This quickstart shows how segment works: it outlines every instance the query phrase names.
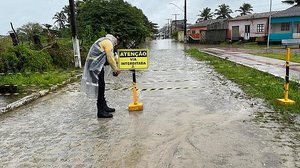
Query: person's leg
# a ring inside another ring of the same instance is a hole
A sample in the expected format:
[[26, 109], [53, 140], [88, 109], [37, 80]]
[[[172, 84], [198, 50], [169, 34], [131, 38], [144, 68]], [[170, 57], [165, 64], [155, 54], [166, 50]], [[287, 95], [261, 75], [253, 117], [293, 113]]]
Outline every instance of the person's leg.
[[97, 102], [98, 114], [98, 118], [109, 118], [113, 117], [113, 115], [108, 113], [105, 109], [105, 87], [104, 72], [104, 68], [103, 68], [98, 76], [98, 98]]
[[[105, 79], [104, 78], [105, 74], [104, 67], [101, 72], [102, 74], [103, 72], [102, 76], [103, 78], [102, 77], [101, 82], [103, 87], [102, 88], [103, 94], [103, 98], [104, 108], [106, 112], [115, 112], [115, 109], [113, 108], [108, 107], [107, 102], [105, 96]], [[100, 81], [100, 78], [99, 79]]]

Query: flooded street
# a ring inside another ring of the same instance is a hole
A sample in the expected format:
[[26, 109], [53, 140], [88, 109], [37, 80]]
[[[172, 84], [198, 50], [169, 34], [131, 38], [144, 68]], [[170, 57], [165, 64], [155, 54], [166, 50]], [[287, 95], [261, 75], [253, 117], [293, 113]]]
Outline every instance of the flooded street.
[[150, 63], [149, 70], [137, 72], [138, 100], [144, 104], [144, 110], [140, 112], [128, 112], [127, 108], [129, 103], [133, 101], [131, 89], [132, 83], [131, 72], [125, 71], [117, 78], [107, 75], [106, 96], [111, 106], [116, 107], [116, 112], [113, 119], [96, 119], [96, 101], [88, 99], [80, 90], [79, 82], [70, 85], [56, 93], [44, 97], [35, 102], [16, 110], [0, 116], [0, 167], [62, 167], [141, 168], [163, 168], [167, 167], [182, 168], [248, 167], [253, 168], [265, 167], [270, 168], [292, 168], [300, 167], [300, 143], [296, 136], [297, 130], [295, 126], [279, 122], [273, 117], [273, 111], [267, 107], [262, 100], [247, 97], [239, 87], [216, 72], [205, 62], [198, 61], [184, 53], [185, 45], [167, 40], [156, 40], [149, 43], [150, 55]]

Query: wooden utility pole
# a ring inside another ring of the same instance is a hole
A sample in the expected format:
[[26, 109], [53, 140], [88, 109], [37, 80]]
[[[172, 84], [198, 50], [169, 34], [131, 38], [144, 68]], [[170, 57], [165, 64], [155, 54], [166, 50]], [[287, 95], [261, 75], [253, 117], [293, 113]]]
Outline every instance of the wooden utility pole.
[[71, 26], [72, 34], [73, 48], [74, 52], [75, 66], [77, 68], [81, 68], [81, 61], [80, 52], [79, 41], [77, 37], [76, 23], [75, 14], [75, 9], [74, 0], [69, 0], [70, 8], [70, 16]]

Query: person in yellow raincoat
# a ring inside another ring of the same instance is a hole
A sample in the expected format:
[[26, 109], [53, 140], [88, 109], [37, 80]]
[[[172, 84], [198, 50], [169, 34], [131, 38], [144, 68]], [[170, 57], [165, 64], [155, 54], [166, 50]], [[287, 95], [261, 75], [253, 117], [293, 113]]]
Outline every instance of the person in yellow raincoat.
[[114, 48], [120, 43], [120, 39], [117, 35], [116, 37], [108, 33], [106, 36], [98, 39], [91, 47], [89, 51], [88, 55], [86, 59], [83, 75], [81, 82], [81, 90], [85, 92], [89, 98], [97, 98], [97, 118], [111, 118], [114, 116], [110, 113], [115, 111], [115, 109], [108, 107], [107, 102], [105, 98], [105, 89], [104, 68], [105, 64], [109, 64], [113, 71], [113, 76], [118, 76], [121, 72], [118, 68], [116, 62], [117, 62], [114, 55]]

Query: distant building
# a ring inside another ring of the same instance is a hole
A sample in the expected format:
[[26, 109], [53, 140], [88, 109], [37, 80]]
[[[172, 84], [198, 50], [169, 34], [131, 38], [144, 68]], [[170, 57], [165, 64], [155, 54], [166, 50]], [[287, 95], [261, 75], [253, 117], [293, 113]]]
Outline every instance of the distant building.
[[296, 5], [292, 7], [282, 11], [275, 13], [277, 14], [272, 15], [271, 24], [270, 41], [274, 41], [274, 42], [278, 41], [282, 41], [284, 39], [300, 39], [300, 5]]
[[209, 43], [218, 43], [226, 41], [226, 39], [229, 39], [229, 33], [228, 29], [229, 19], [219, 19], [218, 21], [211, 24], [207, 26], [206, 35], [206, 41]]
[[179, 31], [185, 30], [184, 29], [184, 20], [173, 20], [171, 23], [172, 32]]
[[198, 22], [197, 23], [190, 26], [189, 27], [189, 33], [188, 31], [189, 40], [190, 42], [195, 41], [205, 41], [206, 39], [206, 31], [208, 28], [208, 26], [212, 24], [220, 21], [222, 19], [212, 19], [210, 20], [202, 20], [204, 21], [198, 20]]
[[229, 31], [229, 36], [231, 40], [250, 40], [254, 41], [258, 39], [262, 39], [264, 41], [266, 38], [268, 34], [268, 24], [269, 16], [278, 12], [265, 12], [263, 13], [257, 13], [240, 16], [236, 17], [237, 18], [230, 19], [228, 27]]

